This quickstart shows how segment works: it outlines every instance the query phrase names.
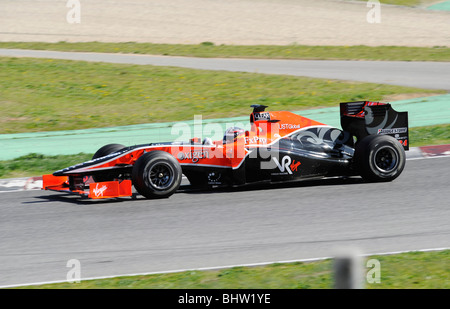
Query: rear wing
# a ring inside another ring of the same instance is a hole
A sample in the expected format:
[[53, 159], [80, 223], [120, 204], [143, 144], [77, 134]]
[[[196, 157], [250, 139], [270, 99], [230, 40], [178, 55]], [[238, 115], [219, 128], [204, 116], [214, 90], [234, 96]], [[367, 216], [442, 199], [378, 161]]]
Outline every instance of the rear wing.
[[409, 150], [409, 139], [408, 116], [407, 112], [396, 112], [389, 103], [385, 103], [365, 101], [359, 101], [357, 102], [350, 102], [340, 103], [340, 109], [341, 125], [343, 130], [351, 134], [359, 140], [368, 135], [389, 135], [397, 139], [404, 148], [405, 150]]

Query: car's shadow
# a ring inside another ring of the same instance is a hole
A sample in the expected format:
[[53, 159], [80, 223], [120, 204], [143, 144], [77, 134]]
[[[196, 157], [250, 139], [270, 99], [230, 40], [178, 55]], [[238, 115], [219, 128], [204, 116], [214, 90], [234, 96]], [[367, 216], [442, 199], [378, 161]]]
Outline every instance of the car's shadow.
[[299, 181], [299, 180], [287, 182], [260, 182], [248, 184], [240, 186], [230, 186], [207, 188], [196, 188], [189, 185], [181, 188], [177, 191], [189, 194], [211, 194], [219, 192], [239, 192], [263, 190], [273, 190], [291, 188], [311, 187], [322, 186], [352, 185], [366, 183], [361, 177], [336, 177], [334, 178], [327, 178], [304, 180]]
[[[208, 187], [200, 188], [192, 186], [188, 183], [181, 185], [176, 193], [193, 194], [210, 194], [232, 192], [239, 192], [283, 189], [290, 188], [299, 188], [325, 186], [336, 186], [360, 184], [365, 182], [359, 177], [337, 178], [315, 179], [298, 181], [282, 182], [272, 183], [274, 182], [260, 182], [248, 184], [240, 186]], [[62, 202], [80, 205], [84, 205], [119, 204], [124, 202], [128, 202], [136, 200], [147, 200], [142, 196], [134, 192], [132, 197], [125, 197], [93, 200], [76, 195], [64, 193], [58, 193], [56, 194], [47, 194], [33, 197], [38, 200], [22, 202], [24, 204], [33, 204], [45, 202]]]
[[84, 197], [78, 195], [58, 192], [52, 192], [52, 193], [40, 195], [41, 196], [35, 196], [33, 201], [25, 201], [21, 204], [37, 204], [45, 202], [47, 203], [60, 202], [69, 203], [79, 205], [88, 205], [115, 204], [120, 203], [127, 202], [138, 199], [144, 198], [134, 193], [132, 197], [106, 198], [108, 199], [91, 199]]

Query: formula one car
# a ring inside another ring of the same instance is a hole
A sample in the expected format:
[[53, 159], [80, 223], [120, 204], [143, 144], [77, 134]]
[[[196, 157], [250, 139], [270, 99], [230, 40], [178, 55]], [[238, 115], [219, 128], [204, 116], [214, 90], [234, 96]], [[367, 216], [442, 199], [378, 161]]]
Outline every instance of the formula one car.
[[[109, 144], [99, 149], [91, 160], [43, 176], [43, 189], [72, 193], [95, 199], [142, 195], [147, 198], [167, 198], [178, 190], [184, 173], [192, 187], [221, 186], [233, 186], [259, 182], [280, 182], [316, 178], [343, 176], [360, 176], [368, 182], [392, 181], [400, 175], [405, 165], [405, 152], [409, 147], [408, 124], [408, 112], [397, 112], [387, 103], [362, 101], [340, 103], [341, 130], [290, 112], [284, 111], [266, 111], [267, 105], [252, 105], [253, 111], [250, 115], [250, 130], [234, 127], [227, 129], [222, 140], [217, 140], [194, 138], [184, 142], [152, 143], [127, 147], [119, 144]], [[137, 193], [133, 193], [133, 185]]]

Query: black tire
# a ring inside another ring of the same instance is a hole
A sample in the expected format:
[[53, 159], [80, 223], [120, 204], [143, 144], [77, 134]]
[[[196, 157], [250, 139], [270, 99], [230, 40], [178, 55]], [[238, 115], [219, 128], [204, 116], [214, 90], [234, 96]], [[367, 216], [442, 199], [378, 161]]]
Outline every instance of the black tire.
[[[124, 148], [125, 148], [125, 146], [120, 144], [109, 144], [104, 146], [97, 150], [97, 152], [93, 155], [92, 159], [97, 159], [103, 157], [120, 150]], [[118, 177], [118, 176], [117, 172], [108, 172], [106, 173], [93, 175], [93, 180], [96, 182], [100, 182], [111, 181]]]
[[178, 161], [169, 153], [162, 151], [153, 151], [144, 154], [137, 160], [133, 167], [132, 174], [132, 181], [137, 192], [147, 198], [155, 199], [156, 198], [166, 198], [172, 195], [180, 186], [182, 178], [182, 170]]
[[387, 182], [396, 179], [402, 172], [404, 168], [406, 158], [403, 146], [394, 138], [388, 135], [369, 135], [361, 140], [356, 146], [355, 151], [355, 160], [360, 174], [364, 180], [371, 182]]
[[97, 150], [97, 152], [93, 155], [92, 159], [96, 159], [110, 154], [125, 148], [125, 146], [120, 144], [109, 144], [107, 145], [106, 145]]

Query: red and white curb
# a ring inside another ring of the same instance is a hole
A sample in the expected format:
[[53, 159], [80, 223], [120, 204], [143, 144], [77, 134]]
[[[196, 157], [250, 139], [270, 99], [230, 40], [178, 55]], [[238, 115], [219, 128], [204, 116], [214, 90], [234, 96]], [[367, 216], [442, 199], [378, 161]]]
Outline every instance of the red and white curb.
[[450, 156], [450, 144], [446, 144], [448, 145], [439, 145], [431, 146], [415, 147], [411, 148], [407, 153], [407, 159], [410, 159], [414, 157], [424, 158], [441, 157]]
[[[16, 178], [10, 179], [0, 179], [0, 193], [5, 192], [21, 191], [30, 190], [40, 190], [42, 187], [42, 176], [37, 176], [35, 177]], [[406, 160], [413, 160], [434, 158], [445, 157], [450, 156], [450, 144], [445, 145], [426, 146], [418, 147], [414, 147], [410, 148], [410, 150], [406, 152]]]
[[28, 190], [37, 190], [42, 188], [42, 176], [38, 176], [36, 177], [17, 178], [7, 179], [0, 179], [0, 193], [5, 192], [21, 191]]

